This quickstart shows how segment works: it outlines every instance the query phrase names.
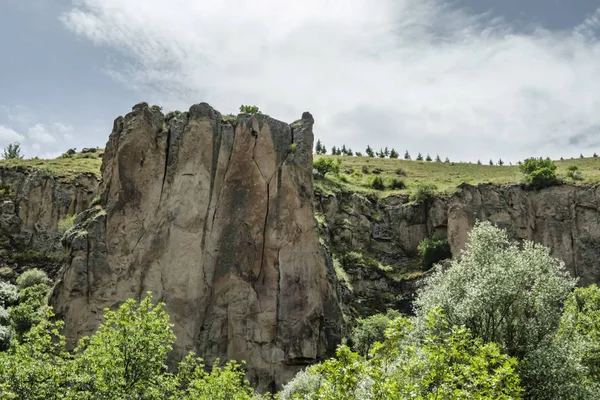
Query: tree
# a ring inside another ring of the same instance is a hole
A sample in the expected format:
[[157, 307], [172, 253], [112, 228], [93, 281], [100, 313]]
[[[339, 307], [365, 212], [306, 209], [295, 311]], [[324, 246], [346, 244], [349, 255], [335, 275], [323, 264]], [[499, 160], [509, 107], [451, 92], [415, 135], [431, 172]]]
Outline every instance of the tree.
[[313, 168], [318, 172], [321, 177], [323, 177], [328, 173], [340, 174], [339, 173], [341, 162], [339, 159], [325, 158], [320, 158], [313, 162]]
[[556, 164], [549, 158], [544, 159], [542, 158], [528, 158], [519, 165], [519, 169], [524, 176], [525, 182], [536, 188], [540, 188], [552, 185], [558, 183], [558, 180], [556, 176]]
[[21, 146], [19, 142], [15, 142], [15, 143], [8, 144], [4, 149], [3, 154], [3, 159], [7, 160], [14, 159], [22, 159], [25, 157], [24, 156], [21, 152]]
[[498, 164], [499, 166], [503, 166], [504, 164], [503, 160], [501, 159], [499, 159]]
[[380, 149], [380, 150], [377, 154], [379, 158], [385, 158], [386, 156], [386, 155], [383, 149]]
[[596, 152], [594, 152], [593, 155], [594, 158], [597, 158], [598, 156]]
[[478, 165], [482, 165], [482, 163], [480, 159], [478, 159], [477, 164]]
[[357, 152], [355, 153], [356, 157], [361, 157], [364, 155], [360, 152]]
[[441, 162], [441, 159], [439, 155], [440, 154], [436, 155], [435, 161], [437, 162]]
[[351, 148], [348, 148], [347, 153], [347, 155], [352, 157], [354, 154], [354, 153]]
[[374, 153], [371, 147], [368, 145], [365, 151], [366, 155], [369, 157], [374, 157]]
[[407, 160], [411, 160], [411, 157], [408, 151], [409, 150], [406, 150], [404, 155], [404, 159]]
[[422, 157], [421, 153], [418, 153], [416, 160], [419, 161], [423, 161], [423, 155]]
[[432, 160], [432, 159], [428, 153], [425, 159], [426, 161], [431, 162]]
[[319, 154], [325, 155], [327, 154], [327, 150], [325, 146], [323, 145], [322, 144], [321, 153]]
[[447, 239], [437, 238], [432, 237], [430, 238], [426, 238], [422, 241], [420, 243], [417, 250], [422, 266], [423, 270], [429, 270], [432, 266], [440, 261], [451, 258], [452, 254], [450, 250], [449, 244]]
[[584, 158], [583, 154], [581, 152], [580, 154], [580, 158]]
[[384, 157], [389, 157], [390, 151], [389, 151], [387, 146], [386, 146], [383, 152], [383, 154], [386, 156]]
[[489, 160], [489, 165], [492, 166], [494, 165], [494, 163], [492, 159]]
[[341, 154], [339, 155], [343, 155], [346, 156], [347, 154], [347, 149], [345, 145], [346, 144], [343, 144], [341, 149], [340, 150]]
[[257, 106], [251, 105], [241, 105], [240, 108], [240, 112], [245, 114], [254, 115], [262, 114]]
[[414, 188], [409, 197], [409, 200], [414, 202], [418, 204], [426, 204], [435, 194], [437, 188], [434, 184], [430, 184], [419, 182], [418, 181]]
[[331, 155], [337, 155], [337, 149], [334, 145], [331, 149]]
[[521, 245], [510, 242], [507, 232], [487, 222], [478, 222], [470, 233], [466, 248], [460, 259], [452, 261], [450, 269], [444, 270], [440, 267], [435, 267], [435, 272], [426, 279], [425, 287], [418, 294], [415, 306], [416, 315], [422, 322], [431, 310], [441, 307], [450, 325], [464, 326], [485, 343], [497, 342], [507, 354], [525, 362], [520, 366], [520, 374], [527, 390], [540, 390], [546, 384], [530, 377], [538, 366], [535, 361], [543, 353], [550, 351], [553, 337], [558, 327], [561, 316], [561, 306], [577, 282], [571, 278], [565, 268], [563, 262], [550, 256], [549, 250], [542, 245], [526, 242]]
[[323, 148], [322, 144], [320, 140], [317, 140], [316, 144], [315, 149], [316, 154], [320, 155], [323, 149]]
[[450, 163], [450, 161], [448, 157], [446, 157], [444, 162], [446, 163]]
[[399, 157], [399, 155], [394, 148], [392, 148], [389, 154], [389, 157], [392, 159], [398, 159]]
[[357, 320], [357, 325], [353, 328], [351, 333], [352, 349], [360, 354], [364, 357], [368, 357], [372, 345], [376, 342], [383, 342], [385, 339], [385, 331], [390, 325], [392, 320], [401, 316], [399, 312], [395, 310], [388, 310], [387, 314], [376, 314], [363, 319], [362, 317]]

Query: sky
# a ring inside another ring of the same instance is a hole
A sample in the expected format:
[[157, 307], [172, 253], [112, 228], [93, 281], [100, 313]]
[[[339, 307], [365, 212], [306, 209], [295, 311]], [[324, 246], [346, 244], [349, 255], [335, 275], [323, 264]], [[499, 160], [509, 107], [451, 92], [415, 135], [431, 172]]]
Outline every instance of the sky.
[[27, 156], [55, 157], [70, 148], [105, 146], [114, 118], [127, 113], [139, 101], [161, 105], [164, 110], [186, 110], [194, 103], [207, 102], [224, 114], [237, 112], [241, 104], [253, 104], [272, 117], [291, 123], [309, 110], [315, 118], [315, 134], [327, 147], [345, 145], [356, 151], [387, 146], [405, 152], [438, 155], [458, 161], [501, 159], [514, 162], [531, 156], [574, 157], [600, 152], [600, 0], [257, 0], [253, 1], [225, 0], [0, 0], [0, 146], [20, 140]]

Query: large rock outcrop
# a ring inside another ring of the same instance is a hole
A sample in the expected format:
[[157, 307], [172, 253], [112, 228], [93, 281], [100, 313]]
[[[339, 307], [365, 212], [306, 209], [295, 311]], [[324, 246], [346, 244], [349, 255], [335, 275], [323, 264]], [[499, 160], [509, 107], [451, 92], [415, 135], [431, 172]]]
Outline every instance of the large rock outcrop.
[[219, 113], [204, 103], [193, 105], [188, 112], [164, 116], [158, 108], [141, 103], [125, 116], [117, 118], [105, 150], [102, 167], [101, 206], [80, 214], [74, 227], [64, 238], [71, 254], [53, 290], [51, 301], [57, 314], [65, 318], [65, 332], [69, 344], [98, 327], [104, 307], [115, 308], [128, 298], [142, 298], [148, 290], [166, 304], [177, 338], [175, 354], [180, 357], [192, 349], [211, 364], [215, 358], [246, 360], [249, 379], [262, 390], [276, 389], [288, 380], [303, 366], [332, 353], [341, 338], [342, 318], [335, 291], [328, 278], [332, 274], [323, 249], [319, 243], [313, 205], [312, 169], [313, 119], [307, 112], [291, 126], [265, 116], [252, 117], [241, 115], [234, 121], [224, 121]]

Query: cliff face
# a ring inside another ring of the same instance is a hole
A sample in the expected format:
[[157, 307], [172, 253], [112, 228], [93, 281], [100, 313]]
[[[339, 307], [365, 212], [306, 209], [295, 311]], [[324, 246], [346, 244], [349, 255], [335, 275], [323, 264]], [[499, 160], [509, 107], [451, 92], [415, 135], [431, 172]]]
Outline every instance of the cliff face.
[[[488, 220], [507, 230], [515, 240], [531, 240], [543, 244], [551, 249], [552, 255], [564, 261], [567, 268], [574, 276], [578, 276], [582, 285], [600, 282], [600, 187], [564, 185], [534, 191], [515, 185], [501, 187], [488, 184], [475, 186], [464, 184], [452, 196], [435, 198], [426, 204], [417, 205], [409, 202], [407, 196], [392, 196], [380, 199], [355, 193], [341, 192], [334, 194], [316, 193], [316, 208], [322, 219], [322, 234], [346, 273], [346, 285], [342, 285], [346, 313], [369, 314], [392, 308], [411, 313], [411, 302], [423, 274], [419, 265], [416, 252], [419, 242], [430, 236], [447, 237], [454, 258], [458, 257], [476, 220]], [[346, 253], [358, 251], [373, 257], [382, 265], [387, 266], [387, 270], [374, 268], [369, 269], [343, 265]]]
[[103, 307], [115, 307], [128, 298], [142, 298], [146, 291], [152, 291], [157, 299], [166, 303], [177, 336], [176, 353], [178, 358], [193, 349], [210, 364], [217, 358], [246, 360], [249, 379], [263, 390], [278, 387], [289, 379], [304, 365], [330, 354], [341, 339], [342, 319], [338, 300], [330, 282], [331, 272], [319, 241], [313, 206], [312, 168], [313, 118], [307, 113], [291, 126], [264, 116], [238, 117], [237, 121], [224, 122], [220, 114], [204, 103], [193, 105], [188, 112], [165, 118], [159, 110], [143, 103], [134, 107], [132, 112], [116, 120], [106, 148], [102, 166], [101, 206], [81, 214], [75, 222], [79, 224], [64, 237], [71, 253], [52, 293], [51, 302], [57, 314], [65, 318], [67, 339], [72, 344], [83, 335], [91, 333], [100, 323]]

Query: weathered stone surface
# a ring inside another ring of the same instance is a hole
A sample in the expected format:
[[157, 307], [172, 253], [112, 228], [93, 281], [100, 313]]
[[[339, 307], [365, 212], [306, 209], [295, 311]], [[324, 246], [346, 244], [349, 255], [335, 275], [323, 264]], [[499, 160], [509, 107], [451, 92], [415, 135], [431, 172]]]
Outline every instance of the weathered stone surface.
[[221, 120], [220, 114], [205, 103], [193, 105], [189, 111], [166, 120], [159, 110], [141, 102], [127, 116], [117, 118], [105, 150], [102, 167], [101, 204], [104, 210], [90, 210], [78, 217], [78, 226], [64, 239], [70, 250], [70, 256], [53, 291], [51, 302], [57, 314], [65, 318], [67, 339], [71, 345], [83, 335], [91, 333], [100, 323], [103, 307], [116, 307], [129, 297], [140, 298], [151, 290], [158, 300], [165, 302], [177, 335], [176, 354], [180, 357], [193, 349], [210, 365], [216, 358], [246, 360], [249, 379], [262, 390], [273, 389], [286, 382], [303, 366], [331, 354], [340, 340], [342, 318], [336, 294], [328, 278], [332, 273], [318, 239], [312, 199], [312, 116], [306, 112], [300, 121], [288, 125], [265, 116], [253, 117], [242, 116], [233, 124]]
[[477, 219], [490, 221], [505, 229], [517, 240], [531, 240], [542, 244], [550, 248], [552, 255], [564, 261], [567, 267], [573, 275], [581, 278], [580, 284], [586, 285], [595, 282], [600, 282], [600, 187], [566, 185], [556, 186], [537, 191], [525, 189], [517, 185], [501, 187], [488, 185], [461, 185], [450, 201], [448, 211], [448, 232], [449, 242], [454, 257], [458, 257], [466, 242], [468, 234]]

